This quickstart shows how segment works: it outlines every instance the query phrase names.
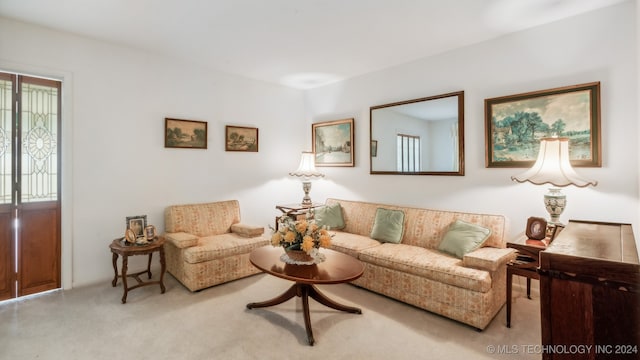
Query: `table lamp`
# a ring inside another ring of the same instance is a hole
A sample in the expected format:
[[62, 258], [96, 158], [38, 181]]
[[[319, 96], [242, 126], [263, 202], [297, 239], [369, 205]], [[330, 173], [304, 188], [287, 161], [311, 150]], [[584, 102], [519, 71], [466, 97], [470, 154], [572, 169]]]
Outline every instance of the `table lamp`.
[[597, 186], [597, 181], [586, 179], [577, 174], [571, 165], [569, 157], [569, 139], [565, 137], [549, 137], [541, 139], [540, 146], [540, 150], [536, 162], [530, 169], [519, 175], [512, 176], [511, 179], [518, 182], [530, 182], [537, 185], [550, 184], [554, 186], [550, 188], [548, 193], [544, 195], [544, 201], [546, 209], [550, 215], [550, 224], [557, 225], [562, 225], [559, 218], [565, 208], [566, 202], [566, 197], [561, 191], [560, 187], [571, 185], [579, 187], [585, 187], [589, 185]]
[[300, 177], [302, 181], [303, 186], [303, 190], [305, 194], [301, 204], [304, 206], [311, 206], [312, 202], [309, 193], [311, 189], [311, 180], [314, 178], [318, 178], [326, 176], [315, 169], [315, 157], [313, 152], [302, 152], [301, 160], [297, 169], [293, 172], [288, 173], [291, 176]]

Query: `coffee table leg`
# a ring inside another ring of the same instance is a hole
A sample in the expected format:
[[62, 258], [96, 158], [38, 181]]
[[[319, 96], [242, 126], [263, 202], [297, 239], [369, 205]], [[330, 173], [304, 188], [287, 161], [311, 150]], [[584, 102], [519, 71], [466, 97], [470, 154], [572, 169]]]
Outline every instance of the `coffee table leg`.
[[328, 307], [341, 311], [358, 314], [362, 314], [361, 309], [354, 307], [343, 305], [336, 302], [330, 299], [323, 294], [313, 285], [309, 285], [309, 295], [314, 299], [320, 303]]
[[300, 289], [302, 301], [303, 309], [303, 313], [308, 342], [310, 346], [313, 346], [315, 342], [311, 326], [309, 307], [309, 302], [308, 298], [312, 290], [312, 285], [300, 284]]
[[282, 303], [292, 298], [298, 294], [297, 284], [295, 284], [286, 291], [277, 297], [263, 302], [256, 302], [247, 304], [246, 307], [249, 309], [267, 307], [277, 305]]

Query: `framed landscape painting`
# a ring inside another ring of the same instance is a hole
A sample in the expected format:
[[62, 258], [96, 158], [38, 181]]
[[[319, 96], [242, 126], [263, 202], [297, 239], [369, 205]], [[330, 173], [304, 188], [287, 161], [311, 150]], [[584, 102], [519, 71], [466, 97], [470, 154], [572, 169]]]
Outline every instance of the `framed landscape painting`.
[[182, 148], [207, 149], [207, 122], [175, 119], [169, 118], [165, 118], [165, 148]]
[[486, 167], [531, 167], [538, 157], [540, 138], [556, 136], [569, 138], [569, 152], [572, 166], [593, 167], [601, 167], [600, 116], [600, 82], [584, 84], [487, 99], [485, 103]]
[[228, 151], [254, 152], [258, 152], [258, 128], [249, 127], [231, 126], [227, 125], [225, 129], [225, 150]]
[[315, 165], [321, 167], [337, 166], [354, 167], [354, 149], [353, 145], [354, 135], [354, 118], [340, 120], [331, 121], [312, 124], [312, 148], [315, 155]]

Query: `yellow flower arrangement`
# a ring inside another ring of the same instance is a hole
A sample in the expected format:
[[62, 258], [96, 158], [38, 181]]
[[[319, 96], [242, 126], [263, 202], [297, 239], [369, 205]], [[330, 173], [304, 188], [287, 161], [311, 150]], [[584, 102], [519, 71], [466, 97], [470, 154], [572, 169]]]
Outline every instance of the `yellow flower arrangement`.
[[295, 220], [286, 215], [281, 217], [278, 222], [278, 229], [273, 229], [273, 233], [271, 239], [271, 243], [274, 247], [278, 247], [282, 246], [286, 250], [301, 250], [310, 255], [320, 247], [328, 248], [331, 244], [331, 236], [327, 230], [317, 225], [314, 219]]

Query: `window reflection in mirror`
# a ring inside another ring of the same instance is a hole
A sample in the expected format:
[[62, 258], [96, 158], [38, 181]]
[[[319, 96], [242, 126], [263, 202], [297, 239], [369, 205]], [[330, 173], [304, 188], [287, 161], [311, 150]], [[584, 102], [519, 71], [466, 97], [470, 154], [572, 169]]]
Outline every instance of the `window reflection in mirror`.
[[464, 175], [464, 91], [445, 94], [370, 107], [370, 139], [371, 143], [370, 162], [370, 174], [445, 175]]

